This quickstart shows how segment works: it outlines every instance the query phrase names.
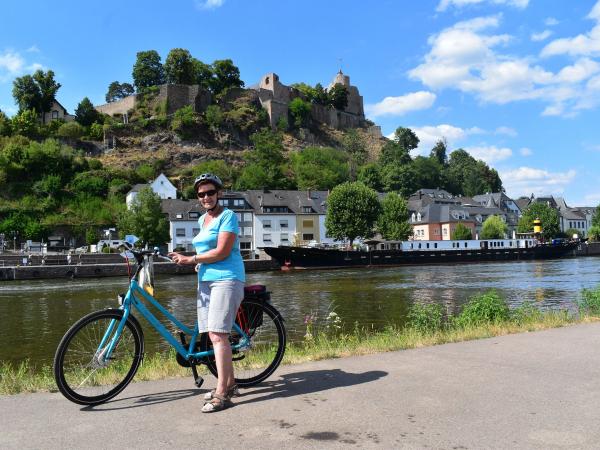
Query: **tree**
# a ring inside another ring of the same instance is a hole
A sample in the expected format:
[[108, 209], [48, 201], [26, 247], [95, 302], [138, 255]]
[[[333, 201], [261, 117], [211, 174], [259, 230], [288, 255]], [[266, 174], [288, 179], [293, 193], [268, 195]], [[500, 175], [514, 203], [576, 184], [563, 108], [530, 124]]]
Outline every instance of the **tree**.
[[170, 51], [165, 61], [164, 68], [165, 81], [170, 84], [181, 84], [192, 85], [196, 80], [196, 64], [190, 53], [187, 49], [175, 48]]
[[365, 141], [359, 133], [354, 129], [349, 129], [345, 134], [342, 140], [342, 146], [349, 156], [348, 160], [350, 181], [356, 181], [358, 167], [362, 165], [366, 162], [368, 156], [368, 152]]
[[136, 61], [133, 67], [132, 76], [135, 86], [138, 91], [143, 88], [163, 84], [164, 82], [164, 71], [159, 54], [154, 50], [138, 52], [136, 56]]
[[117, 81], [113, 81], [108, 87], [108, 91], [105, 97], [106, 102], [109, 103], [122, 99], [133, 94], [134, 92], [134, 88], [131, 84], [127, 83], [122, 84]]
[[588, 229], [588, 237], [589, 237], [591, 241], [600, 241], [600, 226], [596, 225], [594, 225]]
[[161, 198], [148, 187], [144, 187], [138, 193], [131, 206], [131, 209], [122, 213], [119, 218], [118, 224], [121, 235], [132, 234], [137, 236], [143, 245], [162, 245], [169, 241], [169, 223], [161, 208]]
[[88, 97], [84, 97], [82, 101], [78, 105], [75, 111], [75, 119], [80, 125], [88, 127], [92, 125], [95, 122], [101, 120], [100, 113], [96, 110], [91, 102]]
[[265, 129], [252, 135], [251, 140], [254, 145], [254, 149], [246, 152], [244, 156], [246, 164], [242, 170], [241, 174], [236, 183], [236, 189], [259, 189], [263, 188], [278, 189], [284, 189], [290, 187], [290, 183], [285, 174], [285, 168], [286, 159], [284, 155], [283, 138], [281, 133], [272, 132], [270, 129]]
[[298, 189], [308, 189], [323, 190], [332, 188], [348, 179], [347, 158], [343, 152], [333, 148], [307, 147], [302, 150], [292, 155], [292, 167], [295, 174]]
[[556, 210], [545, 203], [537, 202], [533, 202], [525, 209], [518, 223], [518, 233], [529, 233], [533, 232], [533, 221], [536, 219], [540, 219], [542, 226], [542, 235], [543, 239], [547, 240], [557, 236], [560, 232], [558, 212]]
[[483, 224], [480, 239], [503, 239], [508, 232], [508, 228], [506, 224], [499, 215], [491, 215], [485, 220]]
[[217, 95], [230, 88], [239, 88], [244, 86], [244, 82], [240, 78], [240, 73], [239, 68], [234, 65], [231, 59], [227, 59], [223, 60], [215, 60], [212, 65], [213, 76], [210, 83], [213, 94]]
[[171, 125], [171, 129], [184, 138], [189, 138], [193, 136], [197, 129], [201, 117], [196, 113], [190, 104], [179, 109], [174, 113]]
[[502, 189], [502, 183], [497, 171], [489, 168], [485, 162], [475, 160], [469, 153], [462, 149], [458, 149], [451, 153], [446, 172], [446, 189], [450, 192], [457, 195], [459, 194], [471, 196], [486, 192], [500, 192]]
[[84, 133], [83, 127], [76, 122], [67, 122], [60, 126], [60, 127], [57, 131], [57, 136], [63, 137], [72, 140], [79, 139]]
[[328, 92], [329, 105], [336, 109], [341, 111], [345, 110], [348, 104], [348, 91], [346, 87], [341, 84], [335, 84]]
[[416, 185], [420, 188], [432, 188], [430, 189], [439, 188], [442, 184], [442, 167], [435, 159], [418, 156], [413, 161], [412, 166], [416, 179]]
[[327, 201], [327, 209], [325, 223], [328, 235], [338, 240], [348, 239], [351, 247], [356, 238], [367, 238], [373, 236], [373, 227], [381, 211], [381, 205], [378, 200], [376, 192], [359, 182], [347, 182], [335, 187], [331, 192]]
[[202, 89], [210, 89], [211, 81], [214, 75], [211, 66], [193, 57], [192, 61], [194, 69], [194, 83], [199, 85]]
[[55, 99], [56, 93], [61, 85], [54, 80], [54, 73], [51, 69], [46, 72], [38, 69], [34, 74], [16, 78], [13, 83], [13, 96], [19, 107], [19, 112], [26, 110], [34, 110], [42, 116], [43, 123], [45, 123], [45, 113], [49, 112]]
[[392, 192], [387, 194], [382, 201], [382, 210], [377, 220], [377, 228], [385, 240], [406, 240], [412, 233], [412, 228], [408, 221], [409, 214], [406, 201], [397, 194]]
[[398, 192], [403, 198], [407, 198], [420, 187], [418, 183], [417, 174], [411, 164], [399, 165], [388, 164], [383, 167], [382, 172], [382, 178], [384, 191], [389, 192]]
[[377, 163], [368, 163], [359, 169], [357, 177], [357, 181], [362, 183], [374, 190], [380, 192], [383, 188], [383, 183], [382, 179], [381, 166]]
[[24, 136], [31, 137], [35, 136], [38, 132], [38, 116], [35, 110], [31, 109], [27, 109], [20, 112], [12, 118], [11, 122], [11, 126], [13, 134], [18, 134]]
[[401, 145], [396, 142], [392, 141], [388, 141], [383, 146], [379, 157], [379, 161], [383, 166], [391, 164], [396, 165], [404, 165], [409, 164], [413, 161], [408, 150]]
[[453, 240], [471, 240], [472, 238], [472, 232], [470, 228], [459, 222], [456, 226], [451, 236], [452, 241]]
[[600, 227], [600, 203], [596, 208], [592, 216], [592, 217], [591, 221], [593, 227], [594, 226]]
[[299, 127], [306, 126], [309, 122], [311, 111], [311, 104], [299, 97], [295, 97], [288, 105], [290, 113], [294, 121], [294, 126]]
[[394, 141], [402, 148], [409, 152], [412, 150], [417, 148], [419, 143], [419, 139], [416, 135], [411, 129], [402, 127], [398, 127], [395, 131], [394, 136]]
[[437, 141], [435, 145], [432, 149], [430, 153], [430, 158], [435, 160], [443, 167], [448, 164], [447, 151], [447, 143], [445, 138]]
[[5, 136], [10, 136], [12, 132], [11, 123], [10, 119], [9, 119], [5, 113], [0, 110], [0, 137]]
[[204, 113], [206, 123], [209, 127], [212, 133], [219, 139], [221, 138], [220, 133], [220, 129], [223, 122], [223, 113], [218, 105], [209, 105], [206, 109]]

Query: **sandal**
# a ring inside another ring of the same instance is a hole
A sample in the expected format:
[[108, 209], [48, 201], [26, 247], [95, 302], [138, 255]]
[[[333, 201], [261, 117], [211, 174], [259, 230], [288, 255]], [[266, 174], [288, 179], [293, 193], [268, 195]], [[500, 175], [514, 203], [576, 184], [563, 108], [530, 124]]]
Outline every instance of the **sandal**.
[[[230, 399], [235, 396], [239, 396], [240, 395], [239, 388], [237, 384], [233, 384], [230, 388], [227, 389], [226, 394], [227, 398]], [[213, 397], [217, 389], [213, 389], [205, 394], [203, 398], [206, 401], [210, 401]]]
[[223, 410], [233, 405], [231, 401], [228, 397], [219, 395], [220, 394], [214, 394], [212, 399], [209, 402], [205, 403], [201, 410], [203, 413], [207, 413], [216, 412]]

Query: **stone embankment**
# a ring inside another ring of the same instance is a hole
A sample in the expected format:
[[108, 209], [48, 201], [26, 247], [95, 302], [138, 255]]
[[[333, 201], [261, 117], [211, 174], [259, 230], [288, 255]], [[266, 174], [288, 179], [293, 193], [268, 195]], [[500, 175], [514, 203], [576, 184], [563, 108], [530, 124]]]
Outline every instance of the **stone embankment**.
[[[59, 278], [81, 278], [126, 276], [129, 270], [133, 272], [136, 267], [135, 261], [129, 260], [129, 269], [126, 260], [118, 254], [84, 254], [82, 255], [72, 255], [69, 261], [68, 255], [49, 255], [43, 258], [39, 255], [0, 255], [0, 280], [54, 279]], [[154, 262], [154, 272], [160, 274], [190, 274], [194, 272], [194, 266], [178, 266], [169, 262]], [[246, 271], [251, 272], [265, 270], [270, 270], [278, 268], [272, 260], [247, 260], [245, 263]]]

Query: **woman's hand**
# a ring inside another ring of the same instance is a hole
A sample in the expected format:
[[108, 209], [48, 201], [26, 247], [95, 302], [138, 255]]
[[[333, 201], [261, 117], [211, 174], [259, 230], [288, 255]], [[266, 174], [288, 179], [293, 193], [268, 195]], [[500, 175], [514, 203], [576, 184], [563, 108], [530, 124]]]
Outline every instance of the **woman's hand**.
[[179, 253], [173, 252], [171, 252], [167, 254], [172, 260], [175, 264], [180, 265], [196, 264], [196, 262], [195, 255], [191, 256], [186, 256]]

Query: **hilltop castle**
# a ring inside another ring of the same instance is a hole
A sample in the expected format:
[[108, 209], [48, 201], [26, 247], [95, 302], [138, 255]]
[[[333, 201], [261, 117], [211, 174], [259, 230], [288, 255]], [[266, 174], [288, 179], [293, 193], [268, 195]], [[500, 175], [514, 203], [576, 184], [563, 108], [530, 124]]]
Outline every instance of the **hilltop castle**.
[[[326, 89], [330, 90], [336, 83], [344, 86], [348, 93], [348, 101], [347, 106], [343, 111], [317, 104], [311, 104], [311, 117], [315, 122], [325, 124], [336, 129], [342, 129], [364, 127], [367, 123], [364, 114], [363, 99], [359, 92], [357, 87], [350, 84], [350, 77], [340, 70]], [[258, 84], [242, 91], [247, 92], [256, 92], [256, 99], [268, 114], [271, 127], [275, 128], [281, 118], [288, 118], [289, 104], [295, 97], [304, 97], [299, 90], [281, 83], [276, 73], [268, 73], [262, 77]], [[166, 113], [171, 114], [182, 107], [191, 105], [197, 113], [202, 113], [211, 102], [211, 94], [197, 85], [181, 85], [165, 84], [158, 87], [157, 99], [166, 105]], [[95, 107], [99, 112], [113, 116], [122, 116], [125, 121], [138, 102], [137, 94], [122, 98], [124, 99]], [[372, 126], [371, 131], [375, 134], [381, 136], [380, 127]]]

